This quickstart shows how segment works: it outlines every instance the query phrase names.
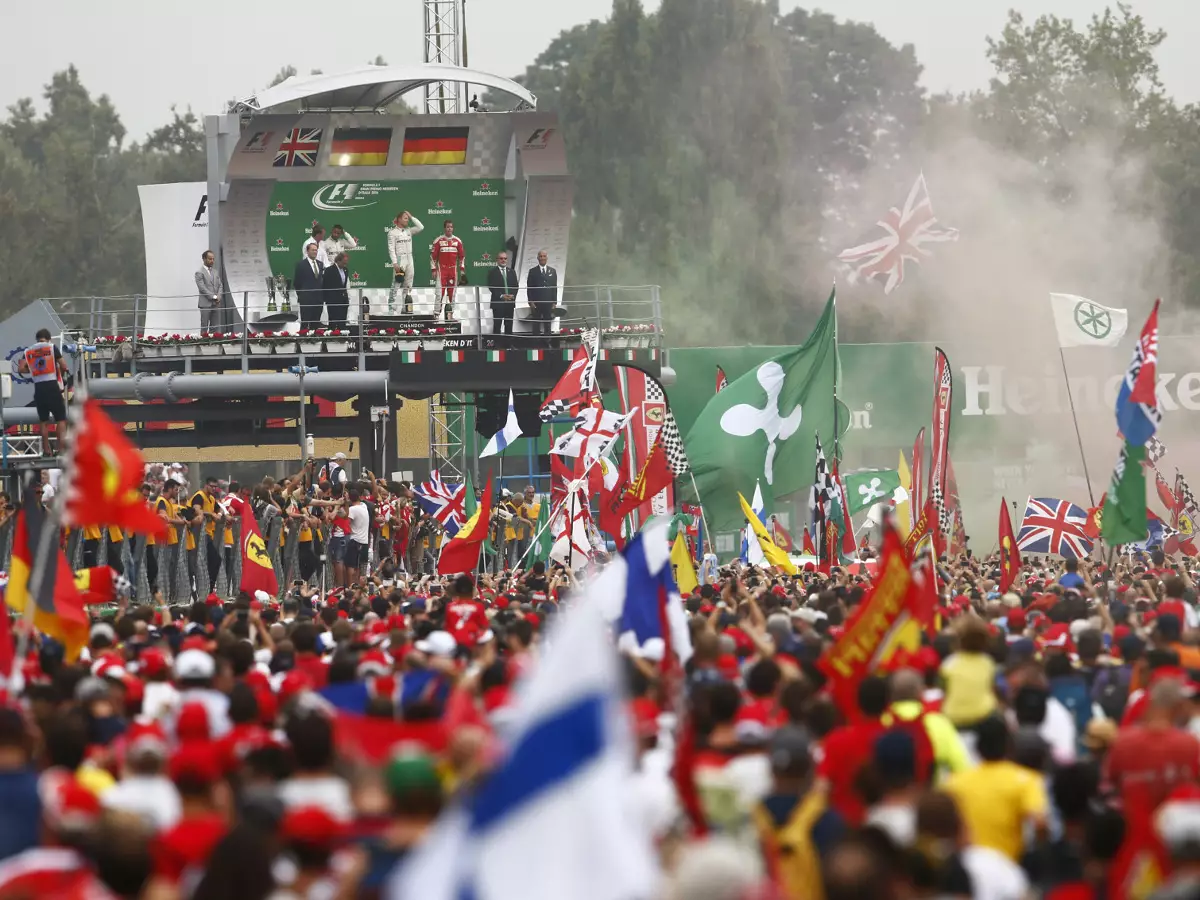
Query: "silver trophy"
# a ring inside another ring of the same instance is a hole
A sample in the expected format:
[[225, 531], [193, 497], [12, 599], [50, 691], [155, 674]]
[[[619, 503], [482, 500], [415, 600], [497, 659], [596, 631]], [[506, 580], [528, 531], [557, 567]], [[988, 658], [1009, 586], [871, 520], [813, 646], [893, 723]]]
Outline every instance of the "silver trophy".
[[282, 274], [275, 275], [277, 290], [282, 293], [283, 299], [281, 309], [283, 313], [291, 313], [290, 293], [291, 287], [291, 280], [287, 278]]
[[268, 295], [268, 302], [266, 310], [268, 314], [275, 313], [278, 311], [276, 303], [276, 286], [275, 284], [276, 278], [268, 275], [265, 280], [266, 280]]

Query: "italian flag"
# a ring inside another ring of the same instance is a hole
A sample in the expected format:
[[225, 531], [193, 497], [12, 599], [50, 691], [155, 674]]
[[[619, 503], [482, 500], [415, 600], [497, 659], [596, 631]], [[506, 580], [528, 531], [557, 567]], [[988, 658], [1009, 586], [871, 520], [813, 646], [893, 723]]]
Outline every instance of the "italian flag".
[[464, 359], [463, 351], [459, 350], [448, 350], [446, 353], [446, 362], [451, 363], [455, 363], [462, 362]]
[[419, 363], [421, 360], [421, 350], [406, 350], [401, 352], [401, 358], [403, 363]]
[[487, 353], [487, 361], [492, 362], [505, 362], [505, 350], [489, 350]]
[[561, 352], [563, 360], [569, 362], [573, 360], [574, 356], [574, 349], [563, 349]]
[[527, 350], [527, 361], [541, 361], [545, 359], [545, 351], [542, 349]]

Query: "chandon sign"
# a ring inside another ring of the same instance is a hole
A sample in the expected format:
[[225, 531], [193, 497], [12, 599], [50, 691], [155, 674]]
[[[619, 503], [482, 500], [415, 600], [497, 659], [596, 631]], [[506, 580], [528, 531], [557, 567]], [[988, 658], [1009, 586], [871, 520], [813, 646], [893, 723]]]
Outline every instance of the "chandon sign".
[[[964, 404], [961, 413], [966, 416], [1000, 416], [1008, 414], [1027, 415], [1067, 412], [1067, 403], [1061, 373], [1053, 374], [1049, 372], [1043, 378], [1011, 375], [1004, 366], [962, 366], [960, 381]], [[1124, 371], [1101, 379], [1090, 376], [1070, 376], [1069, 383], [1075, 406], [1080, 413], [1107, 411], [1113, 410]], [[1160, 408], [1165, 413], [1179, 410], [1200, 411], [1200, 372], [1175, 373], [1159, 372], [1156, 390]]]

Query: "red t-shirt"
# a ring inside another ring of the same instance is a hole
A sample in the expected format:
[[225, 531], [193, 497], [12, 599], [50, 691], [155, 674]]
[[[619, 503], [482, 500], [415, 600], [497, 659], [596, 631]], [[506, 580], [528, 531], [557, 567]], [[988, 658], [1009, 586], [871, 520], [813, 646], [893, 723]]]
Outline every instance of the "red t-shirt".
[[326, 686], [328, 666], [319, 656], [313, 653], [297, 653], [295, 659], [295, 669], [303, 673], [310, 681], [314, 690], [319, 690]]
[[237, 766], [247, 750], [260, 746], [270, 736], [270, 732], [262, 726], [256, 723], [245, 723], [232, 726], [231, 730], [223, 737], [217, 741], [219, 755], [224, 772], [232, 772]]
[[227, 825], [223, 817], [214, 812], [183, 819], [171, 828], [161, 833], [152, 844], [152, 856], [155, 874], [176, 883], [189, 868], [203, 867], [214, 849], [227, 832]]
[[823, 757], [818, 769], [818, 775], [830, 782], [829, 805], [840, 814], [851, 827], [861, 825], [866, 813], [866, 808], [856, 788], [856, 781], [861, 770], [871, 759], [875, 740], [885, 729], [878, 720], [867, 720], [862, 722], [838, 727], [827, 735], [822, 745]]
[[487, 618], [485, 606], [477, 600], [457, 598], [446, 607], [445, 618], [445, 630], [451, 634], [460, 646], [474, 647], [482, 634], [491, 627]]
[[1148, 813], [1155, 811], [1177, 785], [1200, 781], [1200, 740], [1181, 729], [1134, 725], [1121, 728], [1111, 747], [1105, 763], [1106, 779], [1119, 791], [1125, 811], [1138, 810]]

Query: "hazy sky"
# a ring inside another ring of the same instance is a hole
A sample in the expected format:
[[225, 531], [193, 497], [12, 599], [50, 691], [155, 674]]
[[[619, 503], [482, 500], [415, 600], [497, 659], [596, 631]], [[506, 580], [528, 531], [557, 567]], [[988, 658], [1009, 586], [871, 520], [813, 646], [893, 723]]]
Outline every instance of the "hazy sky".
[[[304, 74], [314, 67], [329, 72], [361, 65], [381, 53], [391, 63], [422, 60], [421, 0], [355, 0], [349, 3], [278, 4], [267, 0], [203, 0], [198, 4], [175, 0], [52, 0], [40, 3], [4, 3], [5, 31], [12, 36], [0, 67], [0, 105], [7, 106], [22, 96], [38, 97], [52, 73], [74, 63], [93, 94], [108, 93], [134, 139], [167, 120], [172, 103], [199, 113], [218, 112], [227, 99], [246, 96], [266, 85], [282, 65], [293, 64]], [[985, 85], [991, 71], [984, 57], [984, 36], [999, 33], [1007, 8], [1018, 8], [1030, 18], [1047, 12], [1084, 21], [1105, 7], [1102, 0], [828, 0], [820, 6], [840, 17], [872, 22], [893, 44], [912, 42], [925, 69], [925, 85], [932, 90], [965, 90]], [[560, 30], [609, 13], [612, 0], [467, 0], [471, 66], [507, 76], [519, 74]], [[1134, 9], [1170, 36], [1158, 56], [1167, 88], [1183, 101], [1200, 100], [1200, 62], [1191, 39], [1200, 32], [1200, 4], [1186, 0], [1133, 0]], [[656, 7], [659, 0], [644, 0], [648, 9]], [[785, 9], [798, 4], [782, 0]]]

